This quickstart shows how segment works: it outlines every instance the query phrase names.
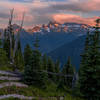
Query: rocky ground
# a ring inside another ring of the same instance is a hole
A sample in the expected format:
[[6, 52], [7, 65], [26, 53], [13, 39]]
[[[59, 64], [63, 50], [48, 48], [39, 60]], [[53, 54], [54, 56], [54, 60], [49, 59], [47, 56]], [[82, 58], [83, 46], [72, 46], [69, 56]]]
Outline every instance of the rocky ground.
[[[19, 76], [20, 75], [13, 72], [5, 71], [0, 71], [0, 82], [1, 80], [0, 85], [0, 89], [8, 87], [10, 88], [12, 86], [20, 87], [24, 87], [25, 88], [26, 87], [27, 89], [28, 86], [20, 82], [17, 82], [21, 80], [21, 77]], [[15, 94], [9, 94], [5, 95], [0, 95], [0, 99], [3, 100], [1, 99], [6, 99], [10, 97], [18, 98], [22, 100], [26, 100], [24, 99], [29, 100], [31, 100], [35, 98], [33, 97], [28, 97], [23, 95]], [[6, 81], [6, 82], [5, 83], [5, 81]]]

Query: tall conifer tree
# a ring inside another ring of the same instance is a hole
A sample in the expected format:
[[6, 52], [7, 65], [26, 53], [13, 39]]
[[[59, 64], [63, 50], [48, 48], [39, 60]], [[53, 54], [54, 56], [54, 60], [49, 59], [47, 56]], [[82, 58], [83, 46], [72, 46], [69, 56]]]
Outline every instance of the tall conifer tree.
[[0, 67], [2, 67], [8, 63], [8, 59], [7, 58], [6, 53], [3, 49], [2, 46], [2, 42], [0, 38]]
[[[54, 63], [50, 57], [49, 56], [48, 61], [47, 67], [48, 67], [47, 71], [50, 72], [55, 73], [55, 67]], [[48, 72], [48, 78], [53, 81], [55, 81], [55, 75], [53, 74], [49, 74]]]
[[24, 50], [24, 57], [25, 67], [27, 65], [31, 65], [32, 59], [32, 51], [31, 47], [27, 44]]
[[[38, 44], [39, 40], [37, 36], [36, 37], [36, 38], [34, 42], [34, 49], [32, 53], [31, 63], [30, 61], [31, 64], [27, 65], [26, 64], [24, 75], [24, 79], [26, 83], [30, 85], [34, 85], [39, 87], [44, 88], [46, 87], [44, 75], [45, 74], [41, 71], [43, 67], [42, 64], [42, 60], [40, 51], [38, 50], [39, 48], [39, 42]], [[26, 59], [25, 57], [24, 59]]]
[[19, 39], [18, 43], [18, 47], [15, 55], [14, 62], [16, 69], [21, 70], [25, 69], [24, 68], [24, 59], [22, 53], [20, 41]]
[[32, 74], [33, 76], [32, 63], [32, 50], [29, 45], [26, 45], [25, 49], [24, 50], [24, 60], [25, 64], [24, 71], [24, 82], [29, 85], [32, 85], [33, 83], [33, 78]]
[[5, 29], [4, 34], [3, 49], [5, 50], [6, 54], [10, 61], [10, 40], [9, 35], [7, 31], [7, 29]]
[[[61, 74], [60, 73], [60, 63], [58, 59], [55, 64], [55, 73]], [[60, 77], [61, 76], [57, 75], [55, 80], [58, 84], [60, 80]]]
[[45, 82], [45, 86], [47, 86], [48, 78], [47, 67], [47, 62], [48, 64], [47, 60], [47, 57], [45, 53], [42, 58], [42, 70], [43, 70], [42, 74], [42, 78], [44, 81]]
[[63, 80], [64, 78], [64, 83], [67, 87], [71, 88], [72, 86], [72, 80], [75, 72], [75, 68], [72, 66], [70, 57], [68, 57], [68, 61], [67, 62], [64, 66], [63, 70], [62, 71], [63, 74], [67, 76], [68, 74], [68, 76], [71, 75], [71, 77], [64, 77]]
[[88, 100], [99, 100], [100, 98], [100, 90], [99, 92], [100, 86], [100, 36], [99, 25], [100, 19], [99, 19], [95, 22], [97, 23], [95, 29], [94, 34], [91, 34], [88, 39], [88, 35], [87, 37], [85, 45], [85, 49], [83, 54], [82, 57], [81, 65], [80, 69], [79, 78], [80, 90], [84, 97], [85, 98]]

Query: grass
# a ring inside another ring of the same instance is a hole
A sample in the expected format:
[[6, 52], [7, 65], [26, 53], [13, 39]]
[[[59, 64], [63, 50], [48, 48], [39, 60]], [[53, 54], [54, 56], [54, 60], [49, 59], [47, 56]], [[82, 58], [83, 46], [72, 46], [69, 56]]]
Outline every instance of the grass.
[[24, 88], [13, 86], [9, 87], [5, 87], [1, 89], [0, 90], [0, 95], [14, 94], [18, 94], [27, 96], [34, 96], [33, 93], [34, 95], [34, 91], [29, 87], [30, 88]]
[[[0, 80], [0, 84], [4, 83], [5, 82], [10, 82], [12, 81], [6, 80]], [[20, 82], [20, 81], [13, 80], [12, 82]]]
[[0, 66], [0, 70], [7, 71], [13, 71], [13, 67], [9, 64], [8, 65]]
[[9, 82], [8, 80], [0, 80], [0, 83]]
[[[23, 99], [16, 98], [10, 97], [12, 98], [1, 99], [4, 100], [21, 100]], [[32, 100], [56, 100], [58, 99], [53, 99], [47, 98], [49, 99], [45, 98], [41, 99], [37, 98]]]
[[[15, 94], [23, 95], [26, 96], [30, 96], [37, 97], [37, 99], [35, 100], [39, 100], [38, 96], [39, 97], [43, 97], [44, 99], [42, 100], [58, 100], [55, 98], [52, 99], [47, 97], [51, 97], [64, 96], [65, 94], [65, 99], [63, 100], [83, 100], [77, 97], [72, 97], [71, 93], [72, 93], [70, 89], [66, 88], [65, 91], [57, 90], [57, 85], [55, 83], [49, 82], [48, 81], [48, 85], [47, 89], [42, 89], [34, 86], [30, 86], [27, 88], [12, 86], [10, 87], [5, 87], [1, 89], [0, 90], [0, 95]], [[9, 71], [13, 71], [13, 68], [10, 66], [2, 66], [4, 67], [0, 67], [0, 70]], [[12, 98], [4, 99], [1, 100], [20, 100], [22, 99], [14, 98], [10, 97]], [[0, 80], [0, 83], [6, 82], [10, 82], [7, 80]], [[7, 76], [9, 75], [4, 75], [0, 74], [0, 76]]]
[[[65, 100], [81, 100], [83, 99], [72, 97], [69, 93], [65, 92], [55, 91], [55, 88], [54, 90], [52, 89], [54, 91], [45, 90], [34, 87], [23, 88], [14, 86], [10, 86], [12, 87], [7, 87], [0, 89], [0, 95], [14, 94], [17, 94], [27, 96], [39, 97], [48, 98], [48, 99], [45, 100], [49, 100], [50, 98], [47, 97], [51, 97], [62, 96], [66, 95], [65, 98]], [[46, 99], [42, 99], [44, 100]], [[54, 100], [53, 98], [52, 100]]]
[[21, 100], [21, 99], [10, 97], [11, 98], [1, 99], [4, 100]]
[[0, 76], [4, 76], [11, 77], [17, 77], [12, 75], [0, 74], [0, 75]]

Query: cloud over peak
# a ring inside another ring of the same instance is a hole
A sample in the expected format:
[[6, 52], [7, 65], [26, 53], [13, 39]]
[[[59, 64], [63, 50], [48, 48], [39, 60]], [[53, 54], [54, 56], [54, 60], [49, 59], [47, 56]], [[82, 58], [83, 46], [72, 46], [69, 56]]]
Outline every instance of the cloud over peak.
[[14, 11], [15, 17], [14, 15], [15, 23], [18, 23], [21, 19], [23, 11], [24, 12], [26, 13], [25, 20], [25, 25], [26, 27], [31, 26], [36, 24], [40, 24], [47, 23], [51, 20], [55, 20], [60, 22], [62, 23], [66, 21], [67, 22], [80, 22], [93, 24], [94, 23], [94, 19], [98, 18], [94, 16], [98, 16], [100, 13], [100, 0], [0, 0], [0, 21], [2, 25], [3, 25], [8, 22], [9, 14], [9, 10], [13, 8], [15, 9]]
[[95, 25], [95, 20], [99, 18], [100, 18], [100, 17], [98, 17], [94, 16], [96, 17], [86, 18], [76, 15], [68, 14], [55, 14], [54, 16], [53, 14], [53, 19], [58, 22], [60, 23], [71, 22], [78, 23], [91, 25]]

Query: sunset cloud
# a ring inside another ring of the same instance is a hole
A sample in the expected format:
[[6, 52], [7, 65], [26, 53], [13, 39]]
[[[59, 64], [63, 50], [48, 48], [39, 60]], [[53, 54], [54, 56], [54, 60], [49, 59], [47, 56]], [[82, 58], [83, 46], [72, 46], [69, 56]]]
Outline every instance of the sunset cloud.
[[80, 23], [91, 25], [95, 25], [95, 20], [98, 18], [100, 17], [98, 17], [84, 18], [77, 15], [73, 15], [69, 14], [71, 15], [65, 14], [55, 14], [54, 16], [53, 14], [53, 19], [58, 22], [61, 23], [69, 22]]
[[34, 26], [32, 25], [47, 23], [52, 20], [55, 20], [62, 23], [66, 21], [67, 22], [79, 22], [91, 24], [94, 24], [94, 20], [98, 17], [94, 17], [100, 15], [100, 0], [0, 0], [0, 26], [4, 26], [3, 25], [8, 23], [9, 16], [9, 12], [13, 7], [14, 9], [14, 23], [18, 23], [19, 24], [22, 18], [22, 15], [24, 11], [25, 13], [25, 20], [24, 25], [25, 27]]
[[[83, 12], [83, 13], [87, 13], [87, 12], [89, 13], [89, 12], [100, 11], [100, 0], [74, 0], [74, 1], [72, 0], [71, 2], [68, 2], [66, 1], [67, 2], [57, 3], [57, 4], [53, 4], [53, 5], [51, 5], [51, 8], [55, 9], [55, 10], [60, 10], [61, 11]], [[72, 2], [73, 1], [73, 2]]]

